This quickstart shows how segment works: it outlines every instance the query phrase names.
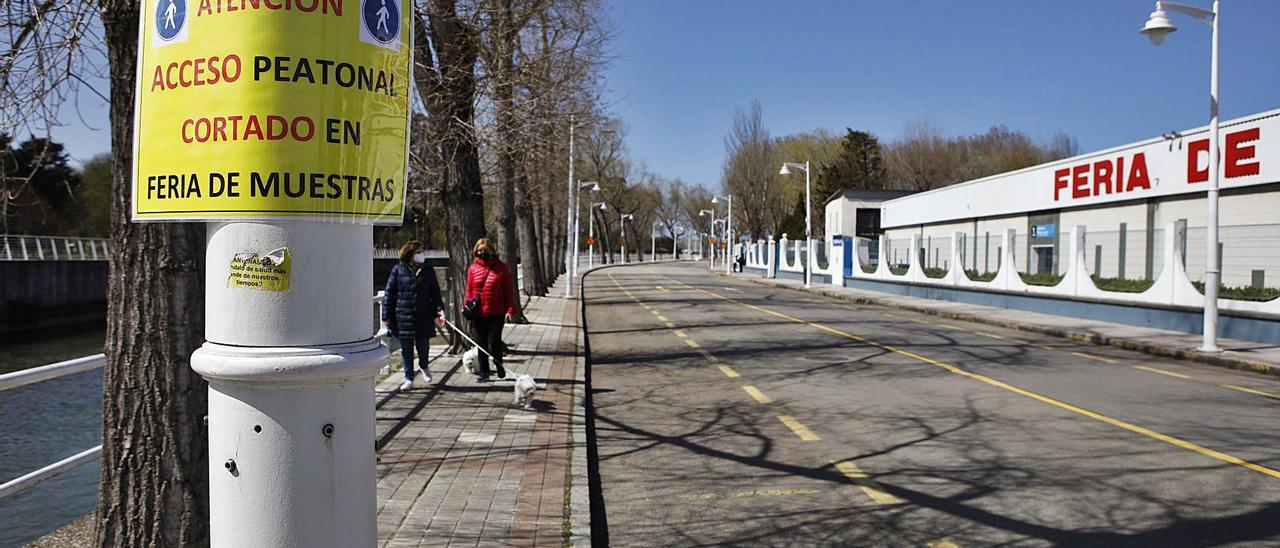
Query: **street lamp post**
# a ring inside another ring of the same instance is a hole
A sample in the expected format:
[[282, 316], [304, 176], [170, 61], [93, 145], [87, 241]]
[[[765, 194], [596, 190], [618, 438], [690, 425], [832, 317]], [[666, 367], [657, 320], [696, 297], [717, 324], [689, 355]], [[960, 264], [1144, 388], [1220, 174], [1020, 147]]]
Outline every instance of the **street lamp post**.
[[790, 169], [800, 169], [804, 171], [805, 175], [805, 230], [806, 240], [805, 247], [807, 251], [806, 260], [804, 264], [804, 279], [806, 288], [811, 287], [811, 270], [809, 267], [808, 255], [812, 255], [811, 210], [811, 194], [810, 171], [810, 164], [807, 159], [803, 164], [792, 162], [785, 162], [782, 167], [779, 174], [785, 176], [792, 174]]
[[571, 114], [569, 126], [569, 155], [568, 182], [567, 186], [568, 196], [567, 210], [569, 211], [567, 222], [568, 241], [565, 256], [565, 273], [567, 277], [564, 298], [571, 298], [574, 276], [576, 276], [578, 235], [576, 189], [574, 170], [574, 135], [575, 117]]
[[[732, 226], [732, 216], [733, 202], [731, 194], [727, 194], [723, 199], [728, 202], [728, 209], [727, 220], [725, 230], [726, 252], [724, 256], [724, 260], [726, 273], [731, 273], [731, 261], [734, 243], [734, 239]], [[715, 204], [722, 199], [719, 196], [713, 196], [712, 203]]]
[[[700, 210], [699, 215], [700, 217], [710, 215], [712, 220], [708, 240], [714, 239], [715, 235], [715, 224], [716, 220], [714, 204], [711, 209], [704, 209]], [[714, 270], [715, 246], [713, 242], [708, 241], [710, 246], [709, 261], [709, 270]]]
[[620, 214], [620, 248], [622, 264], [627, 264], [626, 244], [625, 221], [629, 219], [634, 219], [633, 214]]
[[651, 230], [651, 249], [650, 262], [656, 262], [656, 249], [657, 227], [660, 221], [654, 221]]
[[572, 228], [573, 233], [572, 256], [572, 276], [576, 277], [578, 268], [580, 243], [580, 221], [579, 217], [580, 203], [580, 194], [581, 190], [586, 189], [594, 194], [600, 192], [600, 187], [598, 182], [592, 181], [587, 182], [579, 182], [576, 189], [572, 217], [573, 215]]
[[1207, 196], [1208, 210], [1205, 281], [1204, 285], [1203, 340], [1198, 350], [1202, 352], [1218, 352], [1222, 350], [1217, 343], [1218, 297], [1221, 275], [1221, 259], [1219, 251], [1219, 110], [1219, 2], [1214, 0], [1212, 11], [1197, 7], [1171, 2], [1156, 1], [1156, 8], [1140, 32], [1147, 35], [1154, 45], [1160, 46], [1167, 35], [1177, 29], [1166, 13], [1165, 8], [1191, 16], [1211, 27], [1210, 125], [1208, 166], [1209, 176]]
[[688, 227], [686, 232], [687, 242], [686, 249], [689, 259], [687, 260], [693, 260], [693, 236], [695, 231], [692, 227]]
[[593, 269], [594, 250], [595, 246], [594, 229], [594, 209], [599, 208], [603, 211], [607, 211], [607, 205], [602, 202], [597, 203], [593, 203], [589, 209], [589, 227], [588, 250], [589, 262], [588, 267]]

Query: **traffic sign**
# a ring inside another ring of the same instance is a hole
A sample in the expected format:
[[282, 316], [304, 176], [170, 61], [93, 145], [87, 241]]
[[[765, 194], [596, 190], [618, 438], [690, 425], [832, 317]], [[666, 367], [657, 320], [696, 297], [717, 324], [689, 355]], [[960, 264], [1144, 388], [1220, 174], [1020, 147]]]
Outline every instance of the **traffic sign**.
[[213, 2], [197, 0], [143, 0], [136, 92], [132, 217], [135, 222], [256, 219], [335, 220], [368, 224], [401, 224], [404, 209], [411, 90], [412, 4], [404, 0], [316, 0], [308, 2]]

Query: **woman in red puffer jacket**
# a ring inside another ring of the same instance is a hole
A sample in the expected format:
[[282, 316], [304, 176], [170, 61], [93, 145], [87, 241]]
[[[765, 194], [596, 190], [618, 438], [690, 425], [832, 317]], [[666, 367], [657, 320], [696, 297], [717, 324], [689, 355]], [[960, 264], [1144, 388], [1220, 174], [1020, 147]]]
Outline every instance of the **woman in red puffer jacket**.
[[473, 247], [474, 262], [468, 268], [464, 304], [479, 295], [480, 301], [478, 313], [472, 320], [473, 328], [483, 352], [479, 352], [479, 372], [477, 382], [489, 382], [489, 355], [493, 355], [497, 378], [506, 378], [506, 373], [502, 363], [502, 331], [505, 323], [514, 313], [515, 292], [510, 270], [497, 256], [496, 248], [485, 238], [480, 238]]

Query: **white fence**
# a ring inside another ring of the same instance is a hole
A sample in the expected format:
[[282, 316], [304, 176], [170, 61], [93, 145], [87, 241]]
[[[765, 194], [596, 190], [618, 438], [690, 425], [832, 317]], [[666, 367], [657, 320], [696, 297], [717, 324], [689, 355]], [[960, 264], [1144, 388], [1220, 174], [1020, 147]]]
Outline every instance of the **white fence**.
[[107, 260], [109, 252], [109, 243], [107, 239], [97, 238], [21, 235], [0, 235], [0, 260], [9, 261], [64, 260]]
[[[0, 392], [24, 386], [102, 368], [107, 360], [102, 353], [0, 375]], [[43, 482], [59, 476], [100, 457], [102, 446], [98, 445], [21, 476], [0, 484], [0, 500], [25, 491]], [[384, 300], [384, 292], [379, 291], [371, 301], [377, 305], [377, 316], [380, 321], [382, 304]], [[389, 330], [379, 322], [375, 337], [383, 340], [389, 336]]]
[[[777, 271], [803, 273], [807, 266], [812, 273], [831, 275], [831, 284], [843, 286], [846, 278], [1054, 296], [1086, 298], [1139, 304], [1203, 308], [1205, 299], [1195, 283], [1203, 271], [1204, 243], [1195, 243], [1196, 229], [1188, 230], [1183, 223], [1173, 223], [1156, 232], [1157, 249], [1153, 250], [1152, 278], [1145, 279], [1146, 269], [1126, 268], [1124, 276], [1119, 276], [1118, 255], [1110, 249], [1118, 246], [1117, 236], [1106, 233], [1090, 236], [1082, 225], [1062, 235], [1065, 252], [1053, 262], [1052, 270], [1037, 271], [1035, 261], [1027, 262], [1027, 237], [1012, 230], [977, 244], [977, 257], [971, 257], [973, 244], [964, 245], [965, 235], [958, 231], [950, 238], [935, 238], [924, 242], [918, 234], [902, 241], [878, 240], [836, 240], [827, 254], [831, 262], [825, 269], [806, 259], [802, 242], [784, 239], [757, 242], [748, 246], [747, 266], [765, 271], [765, 276], [775, 276]], [[1252, 231], [1261, 247], [1223, 245], [1224, 265], [1260, 270], [1256, 259], [1280, 247], [1280, 229], [1273, 235], [1255, 227]], [[1257, 301], [1219, 298], [1219, 309], [1280, 318], [1280, 299]], [[1105, 285], [1115, 280], [1144, 281], [1138, 284], [1121, 284], [1127, 291], [1106, 290], [1094, 283], [1100, 258], [1102, 263], [1099, 281]], [[844, 245], [856, 246], [849, 256], [850, 267], [845, 269]], [[813, 240], [812, 245], [823, 245], [823, 240]], [[1241, 250], [1233, 254], [1227, 250], [1234, 247]], [[1133, 252], [1146, 254], [1140, 247]], [[874, 256], [883, 260], [868, 260]]]

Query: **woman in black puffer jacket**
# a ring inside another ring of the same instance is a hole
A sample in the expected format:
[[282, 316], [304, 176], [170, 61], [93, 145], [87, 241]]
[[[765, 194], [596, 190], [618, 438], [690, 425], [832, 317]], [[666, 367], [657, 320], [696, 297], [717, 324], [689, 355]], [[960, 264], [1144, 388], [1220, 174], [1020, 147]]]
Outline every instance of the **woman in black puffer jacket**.
[[429, 351], [429, 340], [434, 332], [433, 321], [442, 317], [443, 303], [437, 278], [433, 268], [426, 264], [426, 254], [420, 241], [409, 241], [400, 248], [400, 260], [391, 270], [385, 287], [382, 320], [393, 336], [400, 339], [405, 380], [401, 387], [402, 391], [415, 388], [415, 373], [414, 360], [415, 350], [418, 357], [419, 368], [423, 370], [425, 383], [431, 383], [432, 379], [427, 366]]

